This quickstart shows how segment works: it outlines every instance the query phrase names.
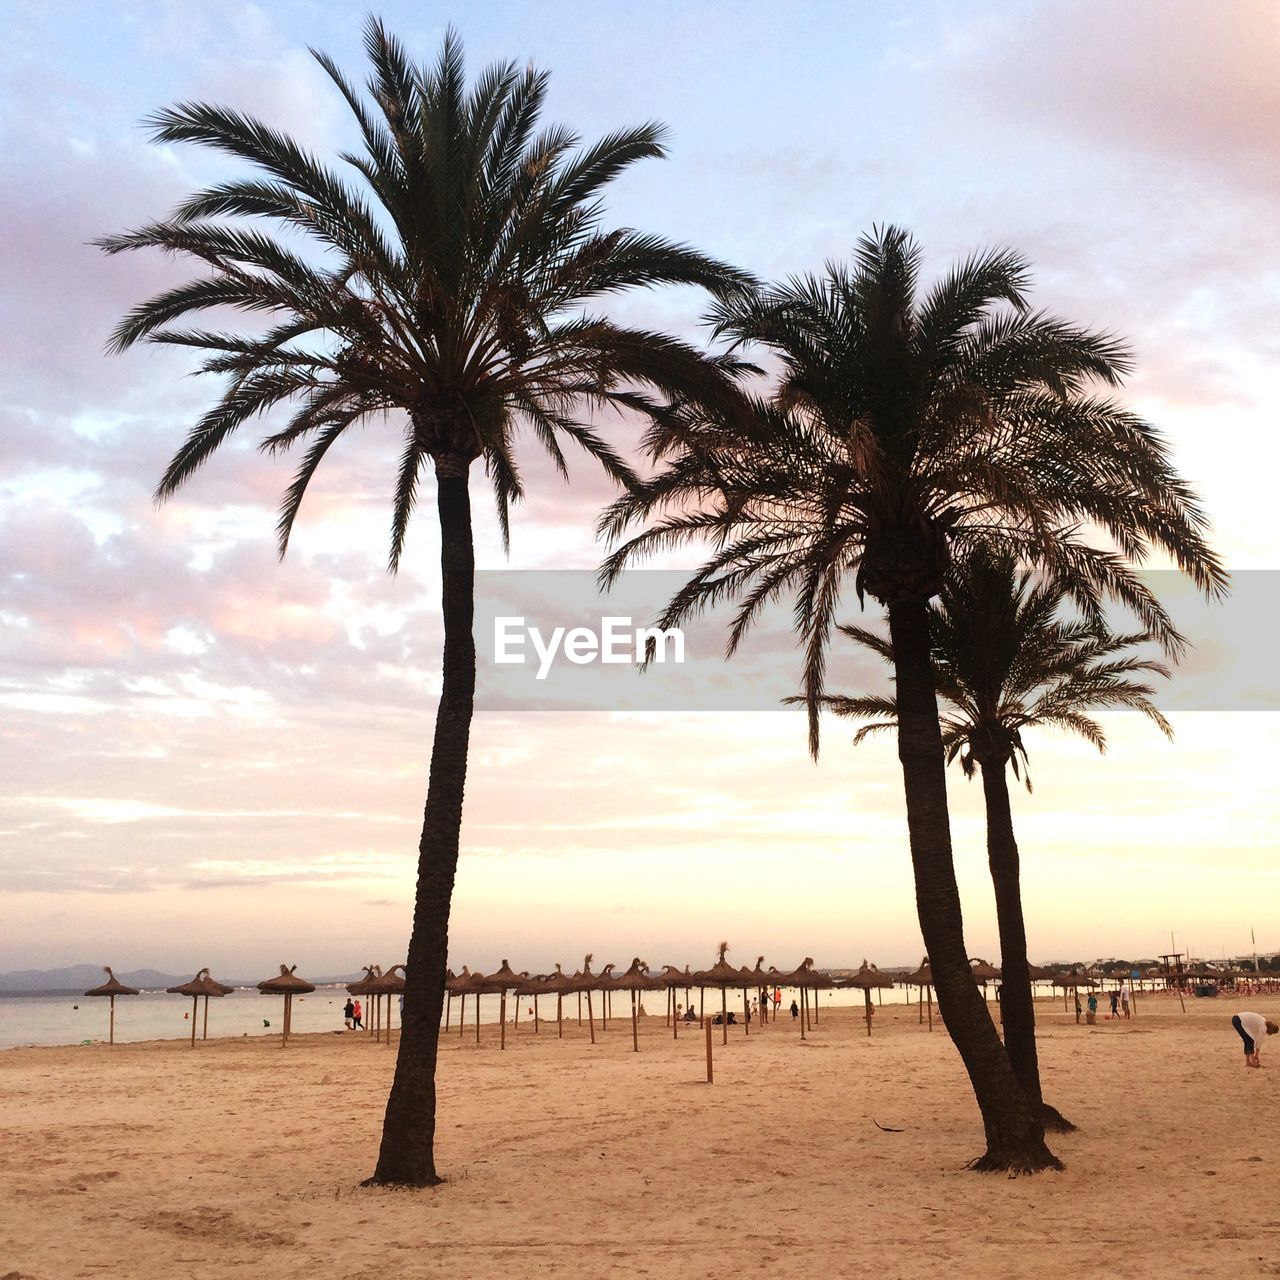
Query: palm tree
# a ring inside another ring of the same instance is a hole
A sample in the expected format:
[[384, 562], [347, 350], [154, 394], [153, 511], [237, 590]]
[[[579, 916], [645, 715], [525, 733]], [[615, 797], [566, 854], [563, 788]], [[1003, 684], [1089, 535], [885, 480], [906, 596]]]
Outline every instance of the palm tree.
[[[529, 430], [567, 476], [561, 441], [576, 443], [618, 480], [631, 478], [624, 459], [575, 414], [603, 407], [644, 411], [659, 400], [726, 393], [731, 382], [716, 364], [668, 336], [619, 325], [584, 309], [595, 299], [636, 287], [677, 282], [724, 291], [744, 278], [690, 248], [627, 229], [601, 228], [601, 191], [636, 161], [665, 154], [659, 125], [619, 130], [586, 147], [564, 127], [538, 128], [548, 75], [511, 64], [491, 66], [468, 91], [460, 42], [450, 31], [434, 66], [415, 64], [375, 18], [363, 37], [372, 70], [364, 96], [325, 54], [315, 54], [353, 114], [363, 145], [336, 171], [266, 124], [220, 106], [186, 102], [159, 112], [148, 122], [157, 143], [194, 143], [245, 161], [255, 171], [193, 194], [166, 220], [100, 241], [107, 253], [157, 248], [203, 266], [200, 276], [138, 306], [116, 327], [111, 346], [119, 352], [142, 340], [195, 349], [203, 372], [227, 376], [220, 399], [192, 428], [159, 482], [158, 500], [177, 491], [239, 427], [280, 405], [291, 415], [268, 429], [261, 447], [272, 455], [302, 444], [302, 458], [283, 496], [277, 530], [282, 555], [315, 470], [354, 427], [380, 427], [398, 443], [388, 567], [397, 570], [425, 471], [435, 470], [442, 580], [443, 668], [421, 839], [401, 1043], [373, 1182], [434, 1185], [435, 1067], [475, 683], [473, 548], [469, 479], [473, 464], [483, 461], [506, 539], [509, 505], [523, 493], [512, 446], [521, 427]], [[246, 336], [175, 324], [210, 308], [230, 308], [262, 323]]]
[[[1173, 730], [1151, 700], [1154, 689], [1140, 677], [1169, 674], [1160, 662], [1127, 652], [1151, 639], [1147, 634], [1113, 634], [1103, 623], [1064, 617], [1065, 593], [1060, 584], [1038, 581], [1009, 554], [977, 545], [956, 558], [929, 619], [936, 687], [942, 706], [942, 737], [948, 763], [958, 759], [966, 777], [981, 773], [986, 808], [988, 857], [995, 891], [1002, 966], [1001, 1006], [1005, 1047], [1018, 1080], [1046, 1128], [1068, 1132], [1075, 1127], [1043, 1099], [1035, 1038], [1034, 1008], [1020, 890], [1019, 849], [1014, 835], [1006, 768], [1032, 790], [1023, 730], [1040, 725], [1074, 732], [1105, 752], [1104, 728], [1088, 713], [1096, 709], [1131, 709], [1144, 714], [1169, 738]], [[896, 728], [897, 706], [893, 698], [832, 696], [826, 704], [839, 715], [871, 721], [855, 734], [855, 746], [873, 733]], [[892, 664], [892, 647], [884, 635], [860, 627], [842, 626], [838, 629]]]
[[1057, 1166], [970, 973], [950, 838], [944, 755], [930, 653], [927, 604], [940, 591], [952, 548], [985, 536], [1061, 583], [1086, 616], [1095, 618], [1108, 595], [1126, 603], [1159, 641], [1176, 649], [1180, 638], [1133, 568], [1152, 549], [1168, 554], [1207, 594], [1225, 590], [1226, 574], [1206, 543], [1204, 516], [1153, 427], [1089, 388], [1118, 383], [1129, 362], [1121, 342], [1034, 312], [1026, 303], [1027, 266], [1016, 254], [998, 249], [973, 255], [918, 298], [919, 249], [906, 233], [890, 226], [861, 239], [851, 263], [719, 302], [711, 316], [717, 334], [738, 347], [759, 344], [778, 361], [777, 386], [747, 413], [710, 413], [681, 405], [650, 428], [646, 443], [657, 473], [605, 510], [601, 534], [620, 539], [635, 522], [645, 526], [613, 551], [601, 571], [606, 582], [645, 554], [707, 537], [712, 555], [667, 605], [664, 626], [724, 600], [737, 601], [727, 648], [732, 653], [767, 602], [789, 593], [804, 653], [803, 686], [815, 755], [827, 649], [842, 590], [871, 596], [887, 610], [894, 659], [898, 738], [920, 923], [946, 1024], [965, 1064], [983, 1116], [987, 1147], [975, 1169], [1026, 1170]]

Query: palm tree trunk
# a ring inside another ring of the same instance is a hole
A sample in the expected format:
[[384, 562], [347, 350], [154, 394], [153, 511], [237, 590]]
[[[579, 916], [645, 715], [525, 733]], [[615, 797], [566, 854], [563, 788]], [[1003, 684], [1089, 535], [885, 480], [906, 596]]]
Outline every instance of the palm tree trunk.
[[995, 894], [1001, 953], [1001, 1005], [1006, 1053], [1029, 1101], [1047, 1130], [1067, 1133], [1076, 1129], [1056, 1108], [1044, 1103], [1038, 1067], [1033, 997], [1027, 955], [1026, 933], [1020, 893], [1020, 858], [1013, 827], [1004, 760], [980, 762], [986, 808], [988, 856]]
[[964, 940], [962, 913], [952, 856], [944, 760], [931, 658], [926, 604], [895, 601], [888, 608], [894, 656], [899, 742], [919, 919], [944, 1023], [962, 1058], [982, 1114], [988, 1150], [971, 1165], [981, 1171], [1028, 1172], [1062, 1166], [1045, 1145], [1043, 1126], [1030, 1109], [972, 975]]
[[407, 953], [405, 999], [395, 1074], [387, 1106], [379, 1156], [371, 1183], [428, 1186], [440, 1183], [433, 1160], [436, 1111], [435, 1069], [444, 993], [450, 906], [456, 872], [476, 674], [475, 646], [472, 631], [474, 604], [474, 555], [466, 465], [437, 458], [437, 498], [441, 537], [442, 599], [444, 634], [442, 689], [437, 714], [419, 855], [413, 928]]

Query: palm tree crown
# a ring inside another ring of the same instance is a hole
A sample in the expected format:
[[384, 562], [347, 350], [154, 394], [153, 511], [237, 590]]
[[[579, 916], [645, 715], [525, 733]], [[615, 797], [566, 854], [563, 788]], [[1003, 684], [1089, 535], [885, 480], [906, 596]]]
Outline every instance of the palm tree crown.
[[[661, 128], [653, 124], [615, 132], [584, 148], [566, 128], [537, 128], [549, 77], [511, 63], [490, 67], [467, 91], [461, 44], [450, 31], [434, 67], [416, 66], [376, 19], [369, 20], [364, 43], [373, 68], [364, 97], [325, 54], [314, 53], [355, 116], [364, 150], [343, 154], [344, 175], [262, 122], [222, 107], [188, 102], [159, 112], [149, 120], [155, 141], [196, 143], [247, 161], [258, 172], [199, 191], [163, 221], [99, 241], [108, 253], [155, 247], [205, 265], [200, 277], [138, 305], [115, 329], [111, 346], [118, 352], [141, 340], [190, 347], [202, 354], [201, 371], [230, 377], [220, 400], [195, 425], [163, 475], [156, 497], [171, 495], [242, 424], [288, 402], [292, 416], [265, 435], [261, 447], [273, 453], [305, 441], [305, 452], [282, 501], [277, 534], [282, 555], [309, 481], [332, 446], [353, 426], [406, 410], [392, 518], [390, 565], [398, 566], [420, 476], [429, 457], [439, 474], [460, 474], [482, 457], [495, 492], [505, 538], [509, 503], [523, 491], [511, 444], [518, 425], [526, 425], [564, 471], [560, 437], [577, 442], [619, 479], [630, 473], [620, 456], [572, 414], [582, 404], [648, 407], [642, 388], [658, 388], [664, 397], [718, 388], [716, 367], [673, 338], [618, 325], [582, 310], [589, 301], [632, 287], [677, 281], [724, 291], [746, 278], [690, 248], [633, 231], [601, 229], [600, 189], [640, 158], [663, 155]], [[263, 318], [262, 329], [248, 336], [173, 325], [193, 314], [228, 307]]]
[[1026, 300], [1027, 264], [1012, 252], [976, 253], [919, 297], [920, 250], [906, 233], [891, 226], [860, 240], [851, 268], [829, 263], [825, 273], [722, 299], [712, 314], [715, 330], [736, 348], [759, 344], [780, 361], [776, 390], [747, 412], [720, 416], [684, 407], [652, 425], [646, 445], [666, 465], [655, 477], [619, 498], [602, 519], [602, 531], [617, 539], [635, 522], [649, 525], [615, 550], [602, 572], [609, 579], [636, 557], [703, 536], [712, 542], [712, 555], [671, 602], [664, 625], [726, 598], [738, 601], [729, 641], [731, 653], [766, 602], [789, 593], [805, 650], [804, 679], [812, 750], [816, 752], [826, 653], [843, 587], [849, 584], [887, 605], [927, 602], [941, 589], [951, 548], [991, 537], [1059, 582], [1090, 619], [1108, 595], [1124, 601], [1163, 645], [1176, 650], [1181, 637], [1133, 568], [1153, 550], [1167, 554], [1207, 593], [1223, 591], [1227, 575], [1205, 540], [1206, 519], [1155, 428], [1089, 385], [1117, 385], [1130, 363], [1122, 343], [1031, 310]]
[[[1074, 732], [1105, 752], [1105, 732], [1091, 711], [1122, 708], [1141, 712], [1171, 739], [1172, 728], [1151, 699], [1155, 689], [1144, 677], [1170, 674], [1161, 662], [1127, 652], [1152, 640], [1146, 633], [1115, 634], [1100, 622], [1067, 616], [1068, 602], [1064, 588], [1019, 568], [1013, 556], [978, 545], [956, 560], [930, 613], [933, 664], [941, 710], [942, 737], [949, 762], [958, 759], [967, 778], [980, 766], [1008, 767], [1031, 788], [1023, 730], [1041, 725]], [[871, 721], [855, 734], [855, 745], [871, 734], [895, 728], [897, 708], [893, 697], [831, 697], [825, 703], [840, 716]], [[861, 627], [840, 626], [840, 631], [892, 663], [892, 647], [884, 636]]]

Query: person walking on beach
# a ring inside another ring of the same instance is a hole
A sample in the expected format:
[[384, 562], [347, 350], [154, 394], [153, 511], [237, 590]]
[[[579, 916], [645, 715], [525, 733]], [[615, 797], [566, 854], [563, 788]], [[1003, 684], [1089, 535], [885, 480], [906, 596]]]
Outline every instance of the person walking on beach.
[[1121, 1008], [1124, 1019], [1128, 1020], [1131, 1016], [1130, 1003], [1130, 993], [1129, 984], [1127, 983], [1122, 986], [1120, 993], [1120, 1000]]
[[1082, 1012], [1082, 1007], [1079, 995], [1079, 991], [1077, 987], [1074, 996], [1074, 1010], [1076, 1023], [1078, 1024], [1080, 1020]]
[[799, 1008], [797, 1003], [794, 998], [790, 1005], [790, 1013], [794, 1021], [799, 1015]]
[[1089, 1025], [1095, 1025], [1098, 1002], [1096, 994], [1091, 991], [1087, 998], [1087, 1004], [1086, 1023]]
[[363, 1029], [362, 1016], [362, 1009], [361, 1002], [357, 999], [354, 1003], [352, 1016], [353, 1020], [353, 1029]]
[[343, 1010], [344, 1021], [346, 1029], [352, 1029], [355, 1010], [352, 1000], [349, 996]]
[[1277, 1024], [1254, 1012], [1245, 1012], [1232, 1016], [1232, 1026], [1244, 1041], [1245, 1064], [1247, 1068], [1260, 1068], [1260, 1045], [1265, 1036], [1277, 1034], [1280, 1030]]
[[1119, 992], [1114, 990], [1110, 995], [1110, 1015], [1113, 1019], [1117, 1019], [1119, 1012]]

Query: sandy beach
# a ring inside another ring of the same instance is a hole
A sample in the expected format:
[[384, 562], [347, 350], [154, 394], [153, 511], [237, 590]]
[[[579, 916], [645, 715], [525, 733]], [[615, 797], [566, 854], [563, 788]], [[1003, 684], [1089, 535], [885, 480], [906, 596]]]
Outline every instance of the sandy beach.
[[962, 1165], [980, 1150], [980, 1120], [948, 1037], [919, 1027], [914, 1008], [883, 1006], [871, 1040], [852, 1010], [827, 1010], [807, 1043], [790, 1020], [715, 1046], [716, 1083], [704, 1083], [704, 1041], [696, 1030], [673, 1042], [659, 1015], [643, 1019], [638, 1054], [621, 1019], [592, 1047], [573, 1023], [558, 1042], [553, 1025], [520, 1029], [501, 1053], [491, 1026], [482, 1045], [450, 1035], [441, 1051], [439, 1160], [450, 1182], [427, 1193], [360, 1189], [373, 1164], [394, 1053], [360, 1035], [300, 1035], [285, 1050], [266, 1040], [32, 1049], [0, 1053], [0, 1276], [5, 1280], [267, 1276], [378, 1280], [409, 1276], [763, 1276], [1003, 1277], [1280, 1276], [1280, 1207], [1275, 1198], [1280, 1150], [1280, 1042], [1266, 1045], [1263, 1071], [1246, 1071], [1229, 1016], [1243, 1006], [1280, 1016], [1280, 998], [1189, 1000], [1147, 996], [1133, 1022], [1082, 1027], [1049, 1000], [1038, 1005], [1045, 1092], [1082, 1130], [1053, 1140], [1067, 1172], [1014, 1180], [968, 1174]]

